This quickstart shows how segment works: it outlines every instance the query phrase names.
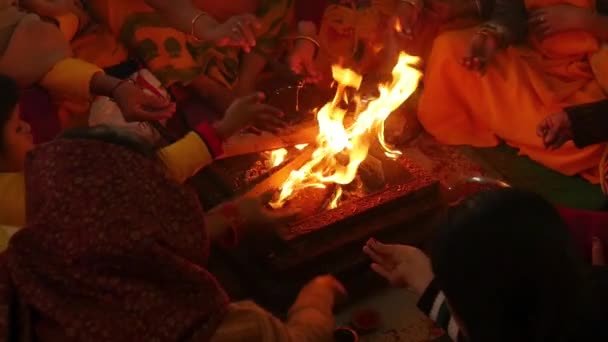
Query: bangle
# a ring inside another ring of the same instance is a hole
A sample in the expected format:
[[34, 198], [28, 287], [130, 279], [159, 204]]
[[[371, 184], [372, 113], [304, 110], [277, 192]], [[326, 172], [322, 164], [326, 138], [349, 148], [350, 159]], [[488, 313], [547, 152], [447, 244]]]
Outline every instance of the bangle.
[[314, 56], [316, 57], [320, 48], [321, 47], [319, 42], [313, 38], [305, 35], [301, 35], [293, 38], [294, 42], [300, 40], [305, 40], [312, 43], [315, 47], [315, 51]]
[[208, 16], [208, 13], [204, 12], [201, 12], [196, 15], [195, 15], [191, 21], [191, 25], [190, 36], [195, 40], [199, 42], [202, 41], [195, 33], [195, 26], [199, 19], [204, 16]]

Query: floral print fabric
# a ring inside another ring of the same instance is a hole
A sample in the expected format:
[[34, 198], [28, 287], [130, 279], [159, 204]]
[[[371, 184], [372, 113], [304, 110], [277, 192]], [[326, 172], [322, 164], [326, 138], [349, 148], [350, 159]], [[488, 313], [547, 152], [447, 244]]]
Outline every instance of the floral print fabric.
[[203, 214], [195, 195], [167, 177], [159, 164], [122, 147], [97, 141], [60, 139], [33, 150], [26, 167], [27, 211], [28, 225], [13, 237], [5, 256], [7, 277], [0, 276], [4, 282], [0, 296], [5, 305], [0, 327], [13, 328], [8, 323], [9, 288], [13, 287], [30, 316], [36, 340], [123, 341], [174, 341], [179, 340], [206, 341], [213, 334], [227, 307], [228, 299], [213, 277], [205, 268], [209, 250], [209, 239], [204, 228]]

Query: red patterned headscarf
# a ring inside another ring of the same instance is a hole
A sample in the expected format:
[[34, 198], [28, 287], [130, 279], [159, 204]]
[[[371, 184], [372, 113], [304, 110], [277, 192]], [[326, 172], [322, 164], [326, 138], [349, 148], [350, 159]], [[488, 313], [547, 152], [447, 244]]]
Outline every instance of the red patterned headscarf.
[[30, 156], [26, 168], [27, 210], [28, 225], [13, 237], [7, 253], [7, 265], [11, 280], [21, 299], [35, 316], [34, 327], [41, 340], [124, 341], [153, 341], [208, 340], [220, 322], [228, 302], [227, 297], [214, 278], [205, 268], [209, 250], [209, 238], [204, 228], [203, 213], [194, 193], [166, 177], [162, 167], [154, 161], [123, 147], [92, 140], [72, 140], [60, 139], [37, 148]]

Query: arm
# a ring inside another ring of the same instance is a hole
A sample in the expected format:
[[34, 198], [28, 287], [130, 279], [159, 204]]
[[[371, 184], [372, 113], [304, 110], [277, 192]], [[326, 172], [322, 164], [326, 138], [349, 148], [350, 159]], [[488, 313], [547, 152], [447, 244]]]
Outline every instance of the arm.
[[335, 294], [329, 289], [308, 284], [300, 293], [295, 303], [290, 310], [285, 323], [252, 302], [238, 302], [230, 304], [228, 311], [210, 342], [255, 341], [325, 342], [331, 342], [335, 324], [332, 309], [335, 299]]
[[453, 341], [460, 341], [463, 339], [460, 335], [458, 326], [456, 322], [453, 318], [444, 295], [437, 286], [437, 285], [434, 279], [429, 285], [419, 300], [418, 304], [418, 308], [440, 327], [445, 330]]
[[58, 62], [43, 78], [39, 83], [43, 87], [48, 90], [54, 95], [58, 95], [65, 98], [74, 99], [89, 100], [93, 95], [113, 97], [112, 92], [121, 81], [120, 79], [105, 74], [102, 69], [95, 65], [79, 59], [71, 58], [67, 58]]
[[0, 225], [6, 225], [10, 226], [21, 227], [25, 225], [25, 182], [23, 173], [0, 173]]
[[573, 136], [573, 140], [576, 146], [580, 148], [599, 143], [608, 141], [608, 100], [596, 102], [577, 106], [568, 107], [563, 110], [567, 113], [571, 126], [571, 131]]
[[168, 146], [159, 150], [158, 154], [160, 158], [166, 166], [171, 177], [181, 183], [185, 181], [192, 176], [199, 170], [212, 162], [212, 160], [223, 153], [222, 138], [216, 133], [216, 129], [206, 123], [202, 123], [197, 126], [194, 131], [188, 133], [183, 138]]
[[[203, 12], [194, 5], [192, 0], [176, 0], [172, 1], [164, 0], [145, 0], [145, 2], [163, 16], [169, 23], [173, 27], [185, 33], [190, 34], [194, 31], [198, 32], [207, 30], [218, 25], [217, 21], [210, 16], [206, 15], [199, 16]], [[192, 24], [194, 18], [197, 18], [195, 24], [196, 28], [194, 28]]]
[[497, 0], [490, 20], [484, 25], [496, 28], [502, 36], [501, 46], [506, 46], [518, 43], [524, 40], [527, 30], [528, 25], [527, 20], [527, 13], [524, 1], [522, 0]]
[[295, 3], [295, 9], [296, 21], [299, 25], [304, 22], [308, 23], [308, 25], [313, 24], [316, 32], [320, 27], [321, 23], [325, 9], [327, 6], [327, 0], [316, 0], [312, 1], [296, 0]]

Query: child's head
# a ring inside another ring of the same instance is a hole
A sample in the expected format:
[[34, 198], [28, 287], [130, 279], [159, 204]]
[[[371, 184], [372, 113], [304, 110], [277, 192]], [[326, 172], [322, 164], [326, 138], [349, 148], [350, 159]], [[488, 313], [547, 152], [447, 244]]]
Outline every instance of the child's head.
[[467, 200], [449, 212], [443, 225], [439, 229], [431, 257], [433, 269], [438, 283], [470, 341], [558, 341], [566, 327], [583, 283], [585, 268], [582, 259], [575, 250], [566, 227], [555, 208], [541, 197], [535, 194], [515, 189], [501, 189], [481, 193]]
[[0, 139], [0, 172], [16, 172], [23, 171], [26, 154], [34, 147], [33, 138], [30, 129], [30, 125], [21, 119], [18, 105], [19, 97], [19, 91], [18, 86], [15, 81], [5, 75], [0, 75], [0, 126], [2, 129]]

